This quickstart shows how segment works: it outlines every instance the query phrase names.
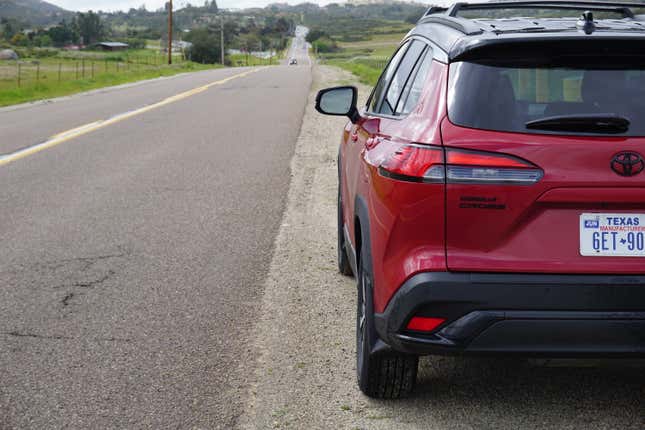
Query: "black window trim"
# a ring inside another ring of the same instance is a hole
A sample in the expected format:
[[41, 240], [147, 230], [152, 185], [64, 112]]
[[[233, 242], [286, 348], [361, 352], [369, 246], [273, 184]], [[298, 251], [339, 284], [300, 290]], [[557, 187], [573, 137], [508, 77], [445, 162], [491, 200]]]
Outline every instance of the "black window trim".
[[[373, 89], [367, 104], [368, 110], [371, 103], [372, 105], [371, 101], [374, 95], [374, 93], [378, 87], [396, 56], [397, 56], [401, 49], [405, 49], [401, 58], [391, 76], [395, 76], [400, 66], [402, 61], [410, 47], [412, 43], [412, 39], [405, 39], [399, 46], [382, 72], [378, 79], [377, 83]], [[384, 89], [381, 94], [380, 99], [376, 101], [377, 110], [381, 108], [384, 100], [388, 93], [391, 82], [389, 82]]]
[[397, 109], [404, 91], [412, 75], [415, 70], [417, 65], [421, 59], [424, 59], [429, 46], [421, 41], [418, 41], [422, 44], [420, 53], [415, 60], [414, 58], [414, 63], [410, 69], [410, 71], [401, 89], [401, 91], [393, 106], [389, 103], [388, 96], [394, 82], [394, 78], [398, 73], [402, 64], [409, 52], [412, 47], [414, 40], [409, 43], [410, 44], [407, 50], [403, 55], [402, 59], [399, 63], [397, 69], [394, 73], [382, 100], [380, 108], [383, 108], [383, 103], [387, 102], [393, 112], [393, 116], [399, 116], [401, 115], [396, 115]]
[[[426, 44], [411, 70], [410, 74], [407, 78], [395, 107], [394, 112], [397, 113], [397, 110], [402, 100], [402, 98], [409, 83], [414, 85], [421, 66], [428, 56], [428, 52], [433, 50]], [[410, 95], [410, 91], [407, 95], [402, 107], [404, 109]], [[405, 116], [410, 115], [409, 114], [394, 115], [397, 116]]]
[[[429, 49], [433, 60], [435, 60], [444, 63], [441, 59], [437, 57], [437, 53], [439, 52], [443, 53], [440, 47], [429, 39], [415, 34], [410, 36], [403, 40], [382, 72], [376, 86], [373, 88], [371, 93], [363, 110], [362, 114], [368, 116], [396, 120], [402, 120], [408, 117], [410, 113], [403, 115], [390, 115], [374, 112], [369, 109], [375, 90], [390, 64], [403, 45], [414, 40], [419, 40], [427, 46], [420, 57], [426, 58]], [[395, 75], [400, 65], [400, 61], [397, 67], [397, 69], [394, 73]], [[382, 97], [387, 93], [385, 91]]]

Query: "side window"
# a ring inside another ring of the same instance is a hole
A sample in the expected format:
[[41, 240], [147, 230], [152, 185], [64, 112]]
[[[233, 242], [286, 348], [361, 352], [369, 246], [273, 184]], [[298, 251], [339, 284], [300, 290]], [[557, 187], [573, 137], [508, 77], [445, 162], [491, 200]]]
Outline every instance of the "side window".
[[406, 52], [390, 82], [385, 96], [377, 112], [386, 115], [397, 115], [396, 109], [413, 70], [420, 60], [422, 54], [426, 48], [426, 44], [415, 39]]
[[372, 94], [369, 104], [369, 110], [373, 112], [378, 112], [378, 108], [383, 97], [383, 94], [387, 86], [398, 67], [400, 61], [411, 43], [406, 43], [401, 46], [390, 61], [386, 69], [382, 74]]
[[425, 53], [423, 59], [418, 62], [406, 87], [400, 100], [396, 110], [397, 114], [402, 115], [408, 115], [417, 105], [421, 96], [433, 58], [433, 53], [431, 48], [428, 48]]

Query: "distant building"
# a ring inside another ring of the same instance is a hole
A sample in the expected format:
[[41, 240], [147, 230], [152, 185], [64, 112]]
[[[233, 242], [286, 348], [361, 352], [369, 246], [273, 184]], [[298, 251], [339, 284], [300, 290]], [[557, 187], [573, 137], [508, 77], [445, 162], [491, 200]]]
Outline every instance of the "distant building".
[[130, 46], [126, 43], [116, 42], [101, 42], [97, 44], [97, 46], [105, 51], [113, 51], [124, 50], [128, 48]]
[[[189, 49], [194, 45], [190, 42], [179, 40], [172, 40], [172, 51], [176, 53], [182, 53]], [[162, 38], [160, 41], [160, 52], [167, 52], [168, 48], [168, 44], [167, 39]]]
[[173, 50], [174, 51], [180, 51], [184, 50], [189, 49], [194, 45], [190, 42], [184, 41], [179, 41], [173, 40], [172, 44]]

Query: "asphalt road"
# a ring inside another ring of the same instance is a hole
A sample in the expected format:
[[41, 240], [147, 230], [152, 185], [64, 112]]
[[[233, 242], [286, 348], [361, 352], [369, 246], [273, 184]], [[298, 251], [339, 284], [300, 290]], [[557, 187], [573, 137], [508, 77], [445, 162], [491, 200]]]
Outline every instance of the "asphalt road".
[[[242, 69], [208, 71], [36, 105], [0, 110], [0, 168], [0, 397], [0, 428], [230, 428], [235, 425], [248, 385], [254, 354], [247, 341], [256, 319], [258, 300], [280, 223], [290, 178], [289, 164], [300, 126], [311, 80], [310, 67], [275, 66], [223, 82], [227, 78], [250, 71]], [[64, 131], [152, 105], [145, 109], [105, 123], [56, 144], [7, 163], [7, 154], [43, 142]], [[185, 92], [217, 82], [196, 92]], [[183, 93], [179, 99], [166, 98]]]
[[308, 54], [309, 45], [305, 39], [309, 31], [308, 27], [300, 26], [296, 26], [295, 33], [296, 37], [292, 40], [292, 44], [290, 45], [289, 50], [282, 63], [288, 65], [291, 59], [295, 59], [299, 65], [306, 65], [311, 66], [312, 62]]

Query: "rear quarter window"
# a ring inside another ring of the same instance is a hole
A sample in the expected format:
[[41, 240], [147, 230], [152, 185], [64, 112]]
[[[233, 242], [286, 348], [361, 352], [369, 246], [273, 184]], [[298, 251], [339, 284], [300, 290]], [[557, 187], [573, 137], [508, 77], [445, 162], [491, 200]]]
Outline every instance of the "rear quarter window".
[[391, 80], [398, 67], [401, 60], [409, 47], [409, 42], [405, 42], [394, 55], [383, 72], [372, 94], [368, 104], [370, 110], [374, 112], [378, 111], [381, 102], [384, 96], [384, 93], [387, 89], [388, 84]]

